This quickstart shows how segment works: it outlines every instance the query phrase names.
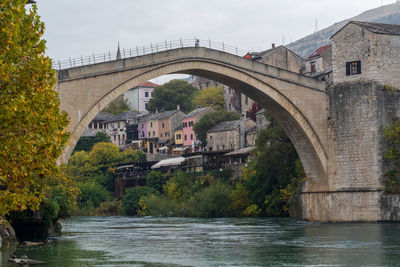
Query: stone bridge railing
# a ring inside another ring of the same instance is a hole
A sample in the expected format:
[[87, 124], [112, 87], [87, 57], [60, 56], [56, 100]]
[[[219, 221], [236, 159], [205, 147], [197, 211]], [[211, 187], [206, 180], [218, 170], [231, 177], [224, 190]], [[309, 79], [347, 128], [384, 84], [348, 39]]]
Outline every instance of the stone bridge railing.
[[120, 49], [120, 52], [116, 51], [110, 51], [106, 53], [98, 54], [93, 54], [89, 56], [82, 56], [78, 58], [70, 58], [67, 60], [53, 60], [53, 69], [59, 70], [106, 62], [112, 61], [118, 59], [128, 58], [156, 53], [173, 49], [188, 47], [194, 47], [199, 46], [221, 51], [240, 56], [244, 56], [248, 51], [243, 50], [233, 46], [209, 40], [205, 40], [195, 38], [191, 39], [181, 39], [172, 41], [152, 44], [145, 46], [126, 49]]

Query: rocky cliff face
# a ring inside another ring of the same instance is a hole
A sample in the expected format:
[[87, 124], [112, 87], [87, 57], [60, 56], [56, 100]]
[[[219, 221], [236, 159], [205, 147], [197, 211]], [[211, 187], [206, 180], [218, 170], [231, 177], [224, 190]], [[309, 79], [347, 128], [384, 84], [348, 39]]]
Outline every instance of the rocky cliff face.
[[10, 223], [2, 217], [0, 215], [0, 247], [5, 246], [9, 246], [16, 243], [16, 237], [15, 232]]
[[320, 47], [331, 43], [330, 37], [340, 29], [351, 20], [357, 21], [372, 22], [381, 23], [396, 24], [400, 24], [400, 2], [395, 3], [366, 11], [359, 15], [349, 19], [336, 23], [329, 27], [310, 35], [303, 38], [286, 46], [291, 50], [304, 58], [308, 57], [311, 54]]

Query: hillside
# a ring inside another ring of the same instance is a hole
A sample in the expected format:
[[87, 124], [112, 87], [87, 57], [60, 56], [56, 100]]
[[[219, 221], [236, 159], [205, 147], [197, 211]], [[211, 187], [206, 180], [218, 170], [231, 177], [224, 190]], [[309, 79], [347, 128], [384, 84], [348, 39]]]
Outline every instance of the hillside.
[[359, 15], [349, 19], [336, 23], [329, 27], [319, 31], [287, 45], [287, 47], [299, 55], [305, 58], [311, 54], [317, 49], [322, 46], [330, 43], [330, 38], [334, 33], [340, 29], [351, 20], [357, 21], [372, 22], [394, 24], [400, 24], [400, 1], [395, 3], [366, 11]]

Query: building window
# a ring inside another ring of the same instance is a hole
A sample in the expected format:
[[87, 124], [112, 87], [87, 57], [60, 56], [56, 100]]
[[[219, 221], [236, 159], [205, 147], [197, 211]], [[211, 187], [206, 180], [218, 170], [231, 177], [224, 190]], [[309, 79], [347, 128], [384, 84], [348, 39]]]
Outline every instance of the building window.
[[166, 127], [165, 126], [163, 122], [162, 124], [162, 128]]
[[209, 147], [209, 151], [212, 151], [212, 147]]
[[144, 128], [143, 122], [141, 125], [142, 128]]
[[116, 141], [116, 135], [114, 135], [114, 141]]
[[311, 62], [310, 65], [311, 73], [315, 73], [316, 71], [316, 67], [315, 62]]
[[193, 140], [193, 134], [191, 134], [190, 137], [191, 140]]
[[155, 131], [153, 131], [153, 137], [155, 137]]
[[149, 130], [148, 135], [148, 137], [151, 137], [151, 132]]
[[346, 65], [346, 76], [353, 75], [361, 74], [361, 61], [353, 61], [351, 62], [347, 62]]
[[148, 103], [145, 103], [145, 109], [148, 110]]
[[143, 130], [141, 136], [144, 137], [144, 132]]
[[187, 141], [187, 135], [184, 135], [184, 140]]
[[217, 145], [216, 149], [219, 150], [219, 145]]
[[162, 132], [160, 135], [161, 139], [163, 136]]
[[152, 129], [152, 127], [153, 125], [151, 121], [150, 125]]
[[210, 135], [210, 139], [214, 138], [212, 137], [214, 136]]
[[146, 98], [149, 97], [149, 92], [145, 92], [145, 96]]

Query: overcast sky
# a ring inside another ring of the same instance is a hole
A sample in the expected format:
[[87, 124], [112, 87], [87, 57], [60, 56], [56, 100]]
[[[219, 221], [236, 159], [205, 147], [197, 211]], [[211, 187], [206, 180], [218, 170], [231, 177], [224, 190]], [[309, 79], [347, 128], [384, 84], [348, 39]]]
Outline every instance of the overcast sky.
[[392, 0], [249, 0], [72, 0], [37, 0], [38, 11], [46, 25], [47, 54], [52, 58], [63, 60], [76, 57], [116, 50], [119, 41], [122, 48], [128, 49], [144, 45], [183, 38], [194, 38], [207, 39], [232, 45], [248, 51], [260, 51], [270, 48], [272, 43], [280, 44], [294, 41], [314, 32], [316, 18], [318, 23], [318, 28], [322, 29], [342, 20], [355, 16], [366, 10], [396, 2]]

